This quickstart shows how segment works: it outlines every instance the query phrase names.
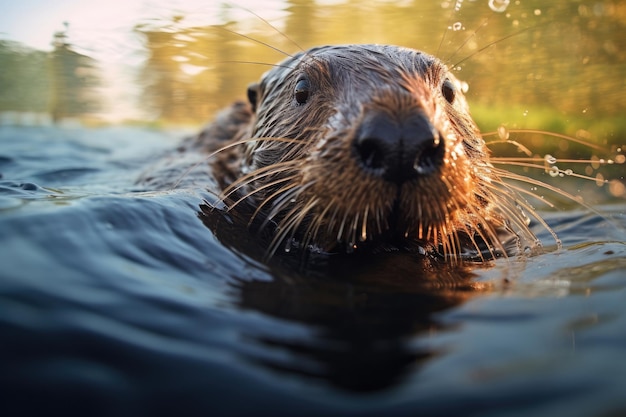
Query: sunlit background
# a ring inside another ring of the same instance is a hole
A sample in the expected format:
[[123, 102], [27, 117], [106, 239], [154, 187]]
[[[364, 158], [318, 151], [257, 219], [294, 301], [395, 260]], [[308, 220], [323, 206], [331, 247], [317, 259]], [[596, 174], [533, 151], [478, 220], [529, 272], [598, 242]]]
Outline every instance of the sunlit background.
[[[94, 121], [115, 122], [159, 119], [159, 114], [150, 114], [140, 101], [141, 87], [141, 72], [150, 53], [146, 48], [145, 38], [137, 28], [147, 23], [166, 26], [171, 21], [185, 15], [184, 25], [210, 26], [220, 23], [224, 16], [220, 13], [225, 7], [214, 1], [160, 1], [126, 0], [96, 1], [62, 0], [51, 2], [39, 0], [26, 0], [2, 5], [0, 17], [0, 64], [5, 75], [0, 78], [1, 105], [0, 111], [4, 113], [4, 122], [46, 123], [55, 118], [77, 118]], [[62, 90], [67, 82], [73, 83], [74, 90], [68, 92], [66, 109], [54, 109], [56, 92], [63, 94]], [[264, 2], [279, 10], [283, 2]], [[244, 7], [253, 1], [237, 3]], [[174, 54], [167, 59], [176, 59]], [[57, 66], [59, 60], [65, 62]]]
[[468, 96], [473, 114], [484, 132], [494, 131], [498, 126], [543, 130], [568, 134], [609, 146], [622, 144], [626, 128], [623, 113], [626, 106], [626, 51], [621, 47], [626, 31], [626, 4], [618, 1], [575, 1], [485, 0], [379, 1], [375, 2], [294, 0], [290, 1], [162, 1], [156, 0], [60, 1], [27, 0], [3, 4], [0, 16], [0, 121], [4, 124], [37, 124], [78, 122], [83, 124], [128, 123], [199, 126], [217, 110], [236, 99], [243, 98], [246, 86], [288, 53], [322, 43], [392, 43], [420, 49], [441, 57], [469, 87]]

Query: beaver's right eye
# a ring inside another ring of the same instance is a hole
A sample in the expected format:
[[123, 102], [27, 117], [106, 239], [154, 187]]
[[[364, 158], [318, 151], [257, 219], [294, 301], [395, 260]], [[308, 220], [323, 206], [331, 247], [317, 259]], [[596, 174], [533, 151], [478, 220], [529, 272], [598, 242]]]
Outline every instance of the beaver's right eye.
[[305, 104], [309, 98], [310, 92], [310, 82], [306, 79], [301, 79], [296, 83], [295, 90], [295, 98], [298, 104]]

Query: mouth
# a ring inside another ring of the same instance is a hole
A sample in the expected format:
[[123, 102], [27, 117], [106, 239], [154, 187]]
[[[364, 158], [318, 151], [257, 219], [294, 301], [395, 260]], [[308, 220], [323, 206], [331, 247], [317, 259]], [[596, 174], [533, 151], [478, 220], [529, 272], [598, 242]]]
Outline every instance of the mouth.
[[392, 206], [391, 210], [387, 217], [387, 225], [388, 223], [387, 233], [394, 235], [398, 237], [406, 234], [405, 232], [400, 230], [402, 224], [406, 219], [406, 215], [402, 211], [400, 206], [401, 196], [401, 187], [398, 187]]
[[398, 187], [390, 209], [381, 222], [381, 228], [371, 228], [372, 232], [368, 233], [366, 237], [357, 242], [336, 242], [340, 245], [337, 249], [343, 247], [346, 253], [374, 253], [399, 251], [417, 253], [424, 255], [433, 251], [433, 246], [426, 241], [415, 238], [415, 233], [411, 233], [410, 224], [413, 223], [409, 218], [406, 208], [402, 208], [402, 187]]

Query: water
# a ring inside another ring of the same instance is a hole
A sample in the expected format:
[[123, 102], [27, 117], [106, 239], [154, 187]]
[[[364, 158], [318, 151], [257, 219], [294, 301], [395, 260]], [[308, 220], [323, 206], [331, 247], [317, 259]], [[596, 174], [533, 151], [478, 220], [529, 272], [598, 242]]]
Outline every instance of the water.
[[[189, 2], [185, 5], [155, 0], [96, 9], [101, 5], [48, 9], [52, 1], [33, 6], [12, 5], [0, 19], [0, 120], [0, 403], [4, 415], [51, 415], [372, 416], [455, 415], [626, 416], [626, 215], [622, 164], [599, 166], [597, 158], [622, 158], [625, 56], [621, 51], [624, 21], [618, 5], [611, 2], [478, 1], [474, 2], [371, 2], [359, 8], [350, 3], [275, 2], [254, 10], [304, 47], [329, 43], [374, 42], [411, 46], [445, 58], [466, 85], [472, 113], [483, 131], [528, 146], [539, 161], [539, 171], [507, 166], [584, 197], [592, 208], [559, 197], [529, 183], [522, 186], [555, 202], [556, 210], [536, 203], [564, 246], [560, 251], [551, 235], [539, 225], [532, 225], [547, 250], [539, 256], [497, 262], [491, 267], [425, 269], [413, 259], [393, 253], [345, 264], [315, 264], [304, 270], [289, 250], [270, 264], [259, 261], [259, 240], [207, 209], [204, 200], [213, 201], [207, 176], [198, 168], [186, 175], [183, 168], [203, 159], [203, 155], [180, 155], [174, 150], [186, 132], [133, 126], [186, 124], [198, 127], [219, 108], [245, 95], [246, 86], [268, 68], [244, 62], [277, 63], [284, 55], [231, 33], [244, 33], [290, 53], [298, 48], [259, 19], [237, 6]], [[34, 49], [24, 49], [6, 34], [15, 26], [43, 39]], [[600, 174], [615, 181], [602, 188], [568, 174], [570, 169], [593, 178]], [[609, 152], [590, 149], [534, 130], [568, 134]], [[520, 156], [519, 151], [495, 146], [497, 156]], [[549, 176], [552, 157], [564, 175]], [[596, 163], [570, 164], [567, 159], [595, 159]], [[111, 127], [78, 127], [86, 122], [102, 126], [115, 120]], [[164, 174], [177, 188], [163, 187]]]
[[[172, 133], [133, 128], [70, 129], [1, 128], [0, 183], [0, 338], [2, 404], [16, 415], [59, 412], [68, 415], [250, 415], [263, 411], [273, 415], [495, 415], [620, 415], [626, 411], [624, 354], [626, 350], [626, 247], [623, 237], [625, 204], [602, 207], [612, 222], [585, 209], [545, 214], [563, 241], [564, 249], [531, 258], [458, 273], [468, 285], [424, 287], [416, 284], [423, 279], [408, 259], [382, 260], [368, 271], [348, 267], [332, 279], [322, 276], [308, 277], [289, 269], [262, 265], [205, 227], [199, 215], [203, 201], [212, 197], [199, 185], [188, 185], [173, 191], [149, 191], [135, 181], [175, 143]], [[402, 274], [385, 285], [372, 276]], [[537, 229], [550, 250], [550, 235]]]

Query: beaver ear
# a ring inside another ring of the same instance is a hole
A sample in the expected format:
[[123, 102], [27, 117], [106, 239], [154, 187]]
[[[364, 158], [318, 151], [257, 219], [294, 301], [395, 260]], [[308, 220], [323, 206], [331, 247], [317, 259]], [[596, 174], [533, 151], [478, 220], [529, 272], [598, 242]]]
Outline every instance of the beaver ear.
[[256, 112], [257, 105], [257, 101], [259, 94], [259, 84], [257, 83], [253, 83], [248, 86], [247, 93], [248, 99], [252, 108], [252, 112]]

